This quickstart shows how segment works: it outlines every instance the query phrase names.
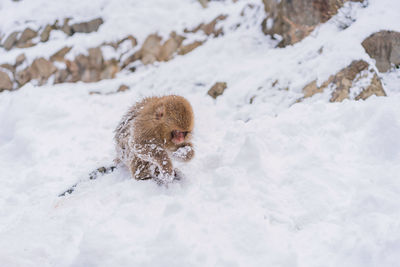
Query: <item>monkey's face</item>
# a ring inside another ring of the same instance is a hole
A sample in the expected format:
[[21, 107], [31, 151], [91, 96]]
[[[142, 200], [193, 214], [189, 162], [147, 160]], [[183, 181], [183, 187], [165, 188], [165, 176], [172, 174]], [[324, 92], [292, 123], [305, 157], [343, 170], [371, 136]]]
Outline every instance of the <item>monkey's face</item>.
[[178, 96], [168, 96], [163, 98], [162, 97], [162, 102], [156, 107], [155, 112], [155, 117], [156, 119], [162, 127], [161, 134], [162, 138], [168, 147], [175, 147], [189, 141], [190, 139], [194, 124], [194, 117], [192, 108], [190, 104], [187, 100], [182, 97]]
[[175, 145], [179, 145], [186, 141], [189, 141], [187, 140], [189, 137], [190, 133], [189, 131], [185, 131], [173, 130], [171, 133], [171, 140]]

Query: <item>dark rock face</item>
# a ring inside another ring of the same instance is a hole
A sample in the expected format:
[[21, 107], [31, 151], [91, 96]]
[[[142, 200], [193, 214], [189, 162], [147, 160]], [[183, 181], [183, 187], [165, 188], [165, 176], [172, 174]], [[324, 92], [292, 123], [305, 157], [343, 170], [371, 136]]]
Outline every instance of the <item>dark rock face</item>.
[[400, 65], [400, 33], [392, 31], [382, 31], [373, 34], [363, 41], [362, 45], [371, 58], [376, 59], [376, 66], [380, 72], [387, 72], [393, 65], [398, 66]]
[[219, 96], [223, 94], [223, 93], [227, 87], [227, 83], [225, 82], [217, 82], [209, 89], [208, 94], [209, 95], [215, 99]]
[[354, 61], [347, 67], [339, 71], [337, 74], [333, 75], [318, 88], [316, 81], [311, 82], [303, 88], [304, 98], [310, 97], [317, 93], [322, 93], [327, 88], [334, 88], [334, 89], [331, 95], [330, 102], [339, 102], [350, 98], [351, 89], [359, 82], [363, 80], [359, 85], [363, 89], [354, 98], [354, 100], [366, 99], [372, 95], [381, 96], [387, 96], [380, 81], [375, 71], [370, 66], [368, 63], [362, 60]]
[[279, 1], [273, 0], [263, 0], [266, 11], [268, 15], [262, 24], [262, 29], [264, 33], [272, 36], [275, 34], [281, 35], [283, 38], [278, 46], [283, 47], [299, 42], [313, 31], [318, 24], [326, 22], [328, 20], [337, 13], [338, 9], [342, 7], [345, 2], [350, 1], [357, 2], [361, 2], [364, 0], [283, 0]]

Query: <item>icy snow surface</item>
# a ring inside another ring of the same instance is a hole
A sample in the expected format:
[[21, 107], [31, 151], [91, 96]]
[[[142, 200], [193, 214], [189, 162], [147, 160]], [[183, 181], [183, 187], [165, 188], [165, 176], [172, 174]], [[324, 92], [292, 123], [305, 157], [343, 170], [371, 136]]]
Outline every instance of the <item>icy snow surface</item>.
[[[52, 33], [50, 41], [24, 50], [30, 62], [37, 56], [47, 57], [65, 45], [74, 45], [73, 53], [80, 53], [88, 48], [132, 34], [142, 43], [147, 35], [156, 31], [165, 37], [173, 30], [178, 32], [227, 13], [229, 18], [220, 24], [225, 30], [225, 36], [209, 40], [191, 53], [168, 62], [139, 68], [135, 73], [121, 72], [116, 79], [89, 84], [84, 83], [37, 86], [29, 84], [17, 91], [0, 93], [0, 266], [304, 266], [400, 266], [400, 71], [380, 74], [388, 97], [372, 97], [365, 101], [348, 101], [332, 104], [325, 93], [295, 105], [305, 84], [317, 78], [320, 83], [356, 59], [363, 59], [374, 65], [359, 43], [374, 32], [382, 29], [400, 31], [399, 11], [400, 3], [396, 0], [369, 0], [368, 8], [356, 3], [347, 3], [338, 15], [317, 29], [302, 42], [284, 49], [273, 48], [276, 42], [261, 33], [260, 24], [265, 15], [261, 1], [215, 1], [205, 10], [194, 0], [166, 0], [126, 1], [116, 0], [26, 1], [16, 2], [0, 0], [0, 31], [3, 35], [30, 25], [34, 29], [68, 16], [78, 23], [100, 16], [106, 21], [96, 33], [75, 35], [68, 38], [60, 33]], [[113, 130], [128, 107], [145, 95], [181, 94], [192, 102], [196, 118], [194, 140], [196, 156], [190, 163], [176, 163], [186, 178], [167, 187], [159, 186], [153, 181], [134, 181], [126, 169], [119, 169], [90, 182], [82, 182], [73, 194], [62, 198], [56, 196], [81, 179], [85, 180], [94, 169], [111, 163], [114, 157]], [[205, 93], [216, 81], [225, 81], [229, 85], [223, 96], [214, 101]], [[0, 49], [0, 63], [13, 61], [22, 50], [16, 48], [8, 52]], [[109, 95], [89, 95], [89, 91], [112, 92], [121, 84], [130, 85], [130, 91]], [[246, 7], [247, 3], [254, 3], [254, 8]], [[343, 31], [343, 23], [350, 26]]]

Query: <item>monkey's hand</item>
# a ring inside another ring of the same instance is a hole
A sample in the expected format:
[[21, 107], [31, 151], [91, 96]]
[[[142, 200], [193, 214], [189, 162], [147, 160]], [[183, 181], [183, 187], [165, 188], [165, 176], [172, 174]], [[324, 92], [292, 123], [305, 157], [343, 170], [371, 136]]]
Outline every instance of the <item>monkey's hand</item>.
[[158, 167], [159, 171], [157, 175], [157, 179], [161, 183], [165, 183], [172, 182], [175, 176], [175, 172], [174, 172], [172, 163], [168, 155], [167, 151], [160, 146], [155, 144], [147, 144], [143, 145], [139, 145], [135, 146], [136, 156], [142, 160], [149, 162], [153, 164]]
[[193, 145], [190, 143], [183, 143], [178, 149], [172, 153], [172, 156], [176, 159], [184, 161], [188, 161], [192, 159], [194, 156], [194, 152]]

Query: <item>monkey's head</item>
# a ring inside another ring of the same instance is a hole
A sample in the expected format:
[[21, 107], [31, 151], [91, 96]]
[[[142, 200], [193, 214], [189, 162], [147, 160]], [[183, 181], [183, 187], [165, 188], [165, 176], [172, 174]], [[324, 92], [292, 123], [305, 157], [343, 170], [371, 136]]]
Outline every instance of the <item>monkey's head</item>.
[[166, 145], [170, 147], [173, 146], [179, 145], [190, 140], [192, 132], [194, 125], [194, 117], [192, 108], [189, 102], [184, 98], [180, 96], [173, 95], [164, 97], [161, 102], [156, 109], [156, 119], [163, 124], [163, 138], [167, 143]]

